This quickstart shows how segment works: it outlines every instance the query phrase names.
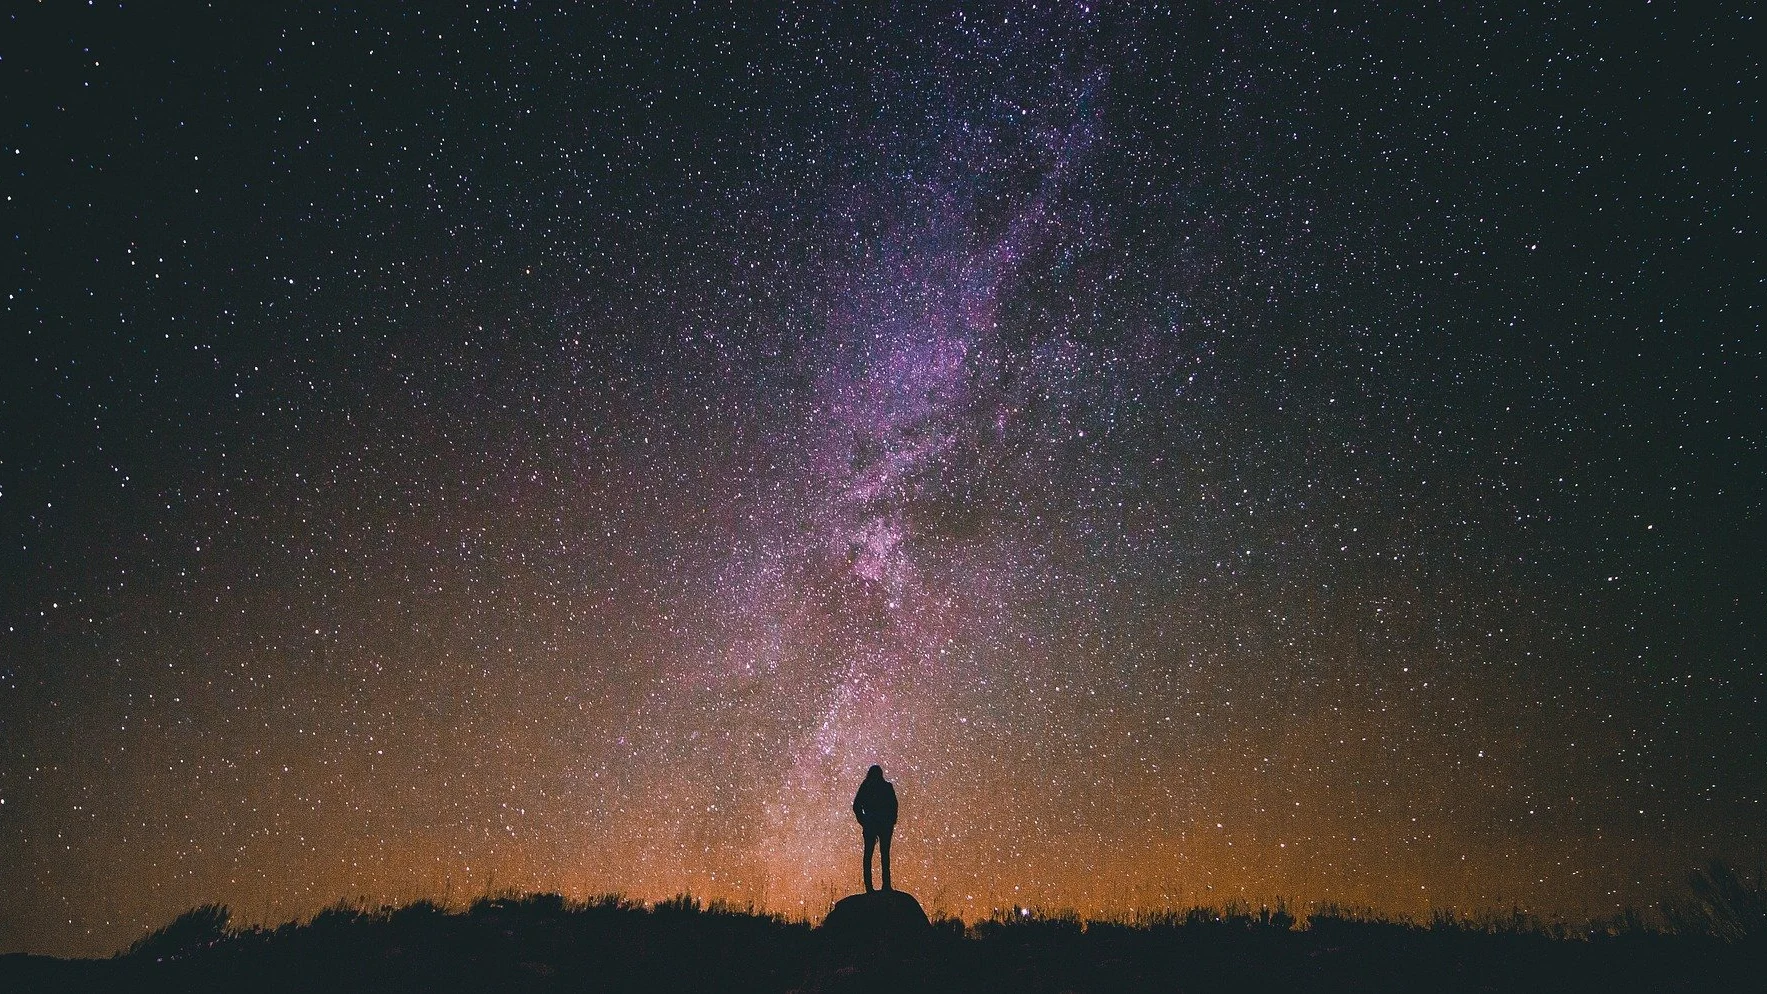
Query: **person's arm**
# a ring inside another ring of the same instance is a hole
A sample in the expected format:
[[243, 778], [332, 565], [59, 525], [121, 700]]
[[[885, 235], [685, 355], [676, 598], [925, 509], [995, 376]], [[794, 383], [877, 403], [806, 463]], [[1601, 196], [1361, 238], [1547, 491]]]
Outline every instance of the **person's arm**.
[[863, 789], [854, 796], [852, 807], [856, 820], [863, 824], [864, 820], [863, 813], [864, 809], [861, 800], [863, 796]]

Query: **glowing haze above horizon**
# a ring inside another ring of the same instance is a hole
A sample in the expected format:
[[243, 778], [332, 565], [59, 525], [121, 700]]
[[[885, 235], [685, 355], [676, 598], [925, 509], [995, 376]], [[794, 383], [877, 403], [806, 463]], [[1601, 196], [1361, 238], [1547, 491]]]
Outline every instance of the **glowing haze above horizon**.
[[1763, 858], [1762, 348], [1755, 218], [1758, 55], [1741, 43], [1743, 14], [1638, 11], [1500, 21], [1475, 14], [1282, 16], [1228, 4], [1166, 12], [1062, 2], [968, 14], [693, 5], [671, 12], [552, 11], [511, 2], [458, 13], [48, 8], [10, 14], [2, 54], [8, 241], [0, 447], [0, 951], [111, 952], [193, 904], [225, 902], [241, 921], [288, 921], [336, 901], [462, 900], [505, 889], [721, 898], [812, 917], [858, 885], [859, 834], [847, 807], [867, 765], [880, 762], [902, 798], [893, 877], [933, 910], [975, 918], [1016, 904], [1115, 914], [1235, 900], [1598, 915], [1655, 901], [1704, 860]]

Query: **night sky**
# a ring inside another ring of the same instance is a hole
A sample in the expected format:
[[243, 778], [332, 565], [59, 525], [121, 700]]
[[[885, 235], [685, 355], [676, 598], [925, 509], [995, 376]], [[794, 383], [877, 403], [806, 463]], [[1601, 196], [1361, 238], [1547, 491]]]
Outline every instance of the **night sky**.
[[195, 903], [224, 902], [244, 921], [288, 921], [338, 900], [468, 899], [509, 888], [656, 899], [685, 891], [813, 917], [858, 885], [860, 835], [847, 806], [867, 765], [881, 763], [902, 798], [893, 877], [932, 909], [974, 918], [1016, 904], [1116, 914], [1231, 900], [1354, 903], [1394, 914], [1516, 908], [1574, 919], [1652, 903], [1710, 857], [1752, 867], [1767, 854], [1767, 422], [1763, 401], [1759, 24], [1743, 5], [1626, 2], [1521, 18], [1467, 4], [1424, 13], [1071, 3], [926, 14], [920, 4], [702, 5], [652, 11], [364, 4], [367, 9], [110, 2], [15, 4], [0, 29], [4, 277], [0, 412], [0, 951], [106, 954]]

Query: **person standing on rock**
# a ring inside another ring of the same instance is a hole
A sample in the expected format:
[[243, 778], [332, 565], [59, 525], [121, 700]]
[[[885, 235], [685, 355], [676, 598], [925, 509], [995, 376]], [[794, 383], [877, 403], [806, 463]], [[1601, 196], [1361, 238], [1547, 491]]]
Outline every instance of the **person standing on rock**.
[[880, 766], [872, 765], [856, 794], [853, 803], [853, 811], [863, 831], [864, 843], [864, 886], [867, 893], [873, 892], [872, 857], [874, 847], [881, 850], [882, 889], [887, 891], [891, 890], [890, 856], [891, 839], [897, 816], [897, 798], [892, 784], [885, 780]]

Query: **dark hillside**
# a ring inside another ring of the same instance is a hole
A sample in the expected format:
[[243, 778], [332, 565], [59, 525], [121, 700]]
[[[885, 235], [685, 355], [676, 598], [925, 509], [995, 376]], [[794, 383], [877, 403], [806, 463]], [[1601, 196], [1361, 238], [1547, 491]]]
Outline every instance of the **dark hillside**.
[[829, 938], [808, 924], [683, 898], [649, 907], [610, 897], [581, 904], [543, 894], [480, 901], [460, 912], [425, 902], [373, 911], [337, 906], [304, 923], [228, 932], [224, 908], [197, 908], [112, 960], [65, 960], [20, 956], [0, 957], [0, 990], [39, 991], [513, 991], [1069, 991], [1688, 991], [1753, 989], [1764, 964], [1759, 940], [1728, 941], [1710, 934], [1669, 934], [1622, 921], [1576, 933], [1524, 919], [1477, 922], [1445, 918], [1424, 927], [1332, 910], [1315, 913], [1302, 927], [1284, 912], [1200, 909], [1124, 922], [1091, 922], [1024, 911], [969, 927], [947, 919], [913, 940]]

